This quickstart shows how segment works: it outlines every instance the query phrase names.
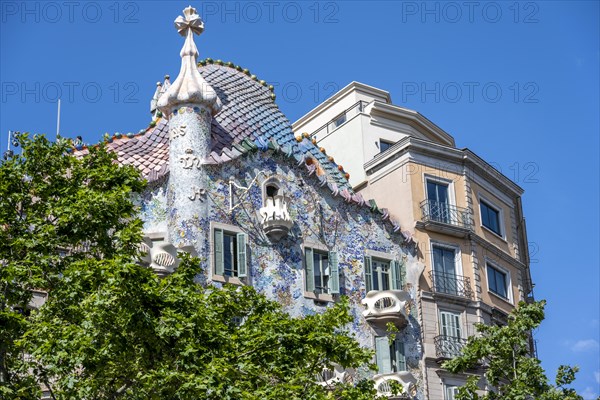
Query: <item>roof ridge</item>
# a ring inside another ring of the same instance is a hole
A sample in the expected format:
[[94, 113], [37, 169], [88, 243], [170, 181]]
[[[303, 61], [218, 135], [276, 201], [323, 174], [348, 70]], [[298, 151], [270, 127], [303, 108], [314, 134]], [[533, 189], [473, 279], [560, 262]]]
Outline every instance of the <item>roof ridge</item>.
[[134, 138], [142, 136], [152, 131], [156, 128], [163, 119], [161, 114], [157, 119], [151, 121], [147, 127], [141, 129], [136, 133], [129, 132], [124, 134], [117, 132], [111, 135], [107, 132], [103, 135], [103, 137], [100, 141], [96, 143], [91, 145], [86, 143], [76, 144], [78, 145], [73, 144], [71, 148], [67, 149], [67, 152], [76, 152], [85, 150], [91, 147], [98, 147], [102, 143], [111, 143], [117, 140], [123, 141]]
[[[348, 182], [351, 175], [343, 169], [345, 168], [340, 164], [336, 164], [334, 157], [330, 155], [328, 156], [325, 148], [321, 146], [317, 148], [323, 155], [327, 156], [327, 160], [333, 164], [338, 167], [338, 169]], [[309, 133], [305, 132], [300, 135], [295, 137], [297, 142], [303, 142], [304, 139], [310, 140], [313, 145], [316, 149], [317, 145], [317, 141], [313, 136], [312, 140]]]
[[210, 64], [214, 64], [231, 68], [243, 73], [261, 85], [268, 88], [271, 92], [271, 98], [273, 101], [277, 98], [274, 92], [274, 86], [269, 84], [264, 80], [259, 80], [257, 76], [251, 73], [249, 69], [245, 68], [230, 61], [226, 62], [219, 59], [214, 61], [212, 58], [206, 58], [197, 62], [197, 67], [205, 66]]
[[[296, 167], [304, 166], [304, 173], [309, 177], [314, 175], [319, 182], [315, 186], [322, 187], [327, 187], [330, 191], [333, 198], [339, 197], [347, 203], [368, 209], [371, 213], [380, 217], [382, 222], [390, 224], [394, 233], [400, 233], [403, 237], [406, 244], [415, 244], [414, 240], [410, 231], [402, 230], [400, 223], [395, 217], [390, 214], [387, 208], [379, 208], [375, 200], [371, 199], [365, 200], [361, 193], [355, 192], [346, 181], [347, 186], [339, 187], [333, 174], [337, 173], [337, 171], [327, 171], [315, 155], [311, 153], [308, 142], [312, 143], [315, 149], [314, 143], [305, 137], [300, 140], [298, 144], [287, 144], [281, 147], [272, 137], [268, 142], [246, 138], [239, 144], [234, 145], [239, 156], [247, 156], [252, 153], [270, 151], [281, 154], [289, 159], [297, 159]], [[338, 165], [337, 164], [329, 159], [324, 160], [331, 164]], [[347, 172], [346, 175], [341, 174], [347, 180]], [[338, 166], [338, 171], [343, 172]], [[218, 160], [215, 164], [221, 164]], [[320, 147], [319, 151], [324, 154]], [[297, 151], [293, 151], [295, 147]]]

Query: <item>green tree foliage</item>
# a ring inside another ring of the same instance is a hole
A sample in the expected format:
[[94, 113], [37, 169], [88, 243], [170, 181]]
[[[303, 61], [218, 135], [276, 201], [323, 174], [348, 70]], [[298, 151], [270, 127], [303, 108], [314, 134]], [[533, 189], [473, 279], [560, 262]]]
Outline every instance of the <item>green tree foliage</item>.
[[544, 318], [545, 300], [528, 304], [522, 301], [509, 316], [507, 326], [492, 326], [479, 323], [476, 327], [480, 335], [471, 337], [459, 356], [444, 363], [442, 367], [453, 373], [463, 373], [471, 371], [478, 367], [483, 367], [485, 371], [485, 380], [491, 388], [487, 394], [482, 395], [479, 386], [480, 376], [473, 376], [468, 379], [467, 384], [459, 389], [457, 400], [582, 400], [575, 391], [567, 386], [574, 381], [578, 367], [560, 366], [554, 385], [549, 383], [539, 360], [531, 355], [530, 333], [541, 324]]
[[[68, 155], [66, 142], [51, 143], [42, 136], [19, 135], [23, 153], [3, 161], [0, 170], [0, 398], [21, 399], [40, 398], [42, 386], [56, 399], [342, 399], [368, 400], [376, 397], [372, 381], [364, 380], [355, 385], [339, 384], [328, 391], [314, 381], [323, 367], [335, 363], [345, 367], [356, 368], [371, 361], [371, 352], [361, 348], [344, 328], [352, 321], [347, 300], [343, 299], [322, 313], [302, 318], [292, 318], [276, 303], [255, 292], [251, 287], [203, 287], [194, 281], [201, 272], [200, 260], [185, 256], [176, 272], [163, 279], [135, 262], [142, 232], [131, 197], [145, 188], [135, 169], [116, 165], [112, 154], [102, 147], [90, 149], [90, 154], [80, 159]], [[34, 290], [48, 293], [48, 301], [38, 310], [26, 311]]]
[[0, 167], [0, 394], [6, 398], [33, 398], [37, 388], [37, 378], [30, 374], [27, 363], [23, 363], [22, 350], [16, 347], [17, 340], [30, 328], [27, 307], [31, 299], [33, 290], [50, 291], [58, 284], [66, 268], [73, 263], [92, 258], [98, 259], [134, 255], [140, 238], [140, 222], [129, 218], [135, 210], [130, 200], [131, 193], [139, 192], [145, 186], [133, 168], [119, 168], [113, 161], [113, 157], [102, 149], [91, 149], [91, 155], [81, 160], [65, 155], [68, 147], [66, 140], [52, 143], [42, 136], [32, 138], [20, 133], [16, 138], [22, 147], [22, 153], [5, 160]]

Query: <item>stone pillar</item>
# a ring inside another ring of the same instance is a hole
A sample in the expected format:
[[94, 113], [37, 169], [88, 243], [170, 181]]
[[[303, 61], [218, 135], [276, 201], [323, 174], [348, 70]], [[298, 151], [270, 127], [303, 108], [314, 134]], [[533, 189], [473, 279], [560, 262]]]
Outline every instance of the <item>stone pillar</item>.
[[208, 178], [203, 162], [211, 153], [211, 126], [212, 118], [222, 107], [214, 89], [202, 78], [197, 68], [198, 51], [193, 39], [193, 34], [200, 34], [204, 28], [203, 23], [193, 7], [188, 7], [183, 11], [184, 15], [177, 18], [175, 24], [180, 34], [187, 38], [180, 54], [182, 59], [180, 74], [158, 100], [158, 108], [169, 121], [168, 125], [170, 146], [169, 155], [168, 210], [169, 214], [168, 230], [169, 242], [179, 248], [191, 245], [199, 250], [202, 225], [207, 219], [207, 208], [206, 193]]

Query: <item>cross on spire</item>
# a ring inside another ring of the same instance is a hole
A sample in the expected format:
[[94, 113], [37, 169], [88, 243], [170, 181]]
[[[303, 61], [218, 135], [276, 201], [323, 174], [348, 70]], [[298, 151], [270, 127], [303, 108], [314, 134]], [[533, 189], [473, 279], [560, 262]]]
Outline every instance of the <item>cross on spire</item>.
[[197, 65], [198, 51], [194, 41], [194, 34], [200, 35], [204, 29], [204, 24], [200, 17], [197, 13], [195, 8], [189, 6], [183, 10], [183, 16], [178, 16], [174, 22], [177, 29], [178, 33], [186, 38], [184, 45], [180, 53], [182, 60], [180, 72], [176, 79], [168, 89], [163, 87], [164, 93], [158, 100], [157, 106], [166, 116], [170, 115], [172, 107], [182, 104], [200, 104], [208, 107], [213, 115], [219, 111], [222, 105], [214, 89], [203, 79], [198, 70]]

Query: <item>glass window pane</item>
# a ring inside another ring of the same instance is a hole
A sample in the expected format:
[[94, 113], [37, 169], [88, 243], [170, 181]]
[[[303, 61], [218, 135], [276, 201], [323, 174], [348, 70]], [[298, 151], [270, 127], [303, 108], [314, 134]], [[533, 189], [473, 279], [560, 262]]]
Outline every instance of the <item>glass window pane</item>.
[[486, 227], [499, 235], [500, 235], [500, 227], [499, 212], [484, 202], [482, 201], [480, 205], [481, 214], [482, 220], [482, 225]]
[[508, 291], [507, 284], [508, 286], [507, 278], [507, 274], [502, 271], [496, 269], [488, 264], [487, 268], [488, 276], [488, 284], [489, 290], [505, 298], [508, 298]]
[[379, 144], [380, 150], [380, 152], [383, 152], [389, 149], [393, 144], [393, 143], [388, 142], [381, 140], [380, 140]]
[[236, 240], [235, 236], [229, 233], [223, 232], [223, 249], [224, 271], [224, 276], [236, 276], [237, 273], [236, 268], [236, 250], [235, 246], [236, 244]]
[[314, 267], [314, 285], [315, 293], [328, 293], [328, 253], [324, 252], [314, 251], [313, 253]]

